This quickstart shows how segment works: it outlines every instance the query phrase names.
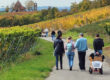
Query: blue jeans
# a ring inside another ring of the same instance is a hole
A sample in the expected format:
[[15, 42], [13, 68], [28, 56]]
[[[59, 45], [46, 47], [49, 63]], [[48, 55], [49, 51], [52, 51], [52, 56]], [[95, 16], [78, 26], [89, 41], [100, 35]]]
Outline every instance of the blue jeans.
[[58, 62], [60, 56], [60, 68], [62, 68], [63, 59], [62, 61], [63, 56], [58, 54], [54, 55], [56, 56], [56, 68], [58, 68]]
[[[101, 56], [103, 53], [103, 51], [101, 50], [97, 50], [97, 53], [98, 51]], [[95, 52], [96, 54], [96, 51]]]
[[67, 55], [69, 63], [69, 67], [72, 67], [74, 62], [74, 57], [75, 53], [73, 52], [67, 52]]
[[48, 37], [48, 32], [46, 32], [46, 37]]
[[54, 42], [55, 38], [55, 35], [52, 35], [52, 39]]

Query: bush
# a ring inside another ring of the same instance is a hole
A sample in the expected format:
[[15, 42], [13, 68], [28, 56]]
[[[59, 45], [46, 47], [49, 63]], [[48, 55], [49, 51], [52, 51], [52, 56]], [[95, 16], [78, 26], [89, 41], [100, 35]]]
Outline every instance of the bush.
[[7, 61], [12, 60], [14, 61], [17, 55], [22, 54], [29, 50], [33, 45], [36, 41], [38, 34], [39, 36], [40, 30], [38, 29], [33, 29], [30, 27], [21, 27], [17, 26], [19, 27], [15, 26], [17, 27], [6, 28], [0, 29], [0, 60], [3, 61]]

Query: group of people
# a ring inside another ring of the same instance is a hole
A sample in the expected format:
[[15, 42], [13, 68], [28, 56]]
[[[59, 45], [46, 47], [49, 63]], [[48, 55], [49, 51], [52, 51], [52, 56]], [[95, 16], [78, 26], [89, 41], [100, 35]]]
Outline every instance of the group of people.
[[[78, 51], [79, 65], [80, 70], [86, 70], [85, 66], [85, 62], [86, 52], [88, 49], [87, 43], [87, 39], [85, 37], [84, 39], [84, 34], [82, 33], [79, 34], [79, 37], [76, 41], [75, 43], [72, 39], [72, 37], [68, 37], [66, 44], [65, 46], [64, 43], [62, 39], [62, 32], [60, 31], [58, 31], [56, 39], [55, 40], [55, 36], [53, 36], [54, 38], [54, 55], [56, 58], [56, 70], [59, 70], [58, 65], [58, 61], [60, 57], [60, 69], [63, 69], [63, 57], [64, 53], [66, 54], [68, 59], [69, 64], [69, 68], [71, 72], [73, 66], [75, 53], [75, 49], [79, 50]], [[103, 49], [104, 45], [103, 39], [101, 39], [99, 34], [96, 34], [96, 38], [93, 43], [94, 51], [95, 51], [94, 54], [103, 54], [102, 47]]]

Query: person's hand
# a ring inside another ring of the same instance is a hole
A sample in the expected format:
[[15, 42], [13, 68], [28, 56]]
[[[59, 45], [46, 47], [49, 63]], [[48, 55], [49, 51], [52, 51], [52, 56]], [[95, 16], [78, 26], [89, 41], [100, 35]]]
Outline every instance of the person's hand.
[[99, 55], [99, 52], [96, 52], [97, 55]]

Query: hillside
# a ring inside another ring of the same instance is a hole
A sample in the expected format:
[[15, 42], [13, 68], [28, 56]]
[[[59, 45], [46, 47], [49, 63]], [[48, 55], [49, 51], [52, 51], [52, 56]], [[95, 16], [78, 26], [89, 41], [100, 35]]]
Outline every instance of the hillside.
[[64, 29], [65, 30], [70, 29], [74, 27], [79, 27], [84, 25], [89, 24], [102, 20], [110, 18], [110, 6], [105, 7], [96, 9], [93, 9], [88, 11], [82, 12], [75, 14], [60, 18], [58, 18], [51, 20], [41, 22], [33, 24], [32, 25], [32, 26], [36, 26], [36, 25], [40, 27], [41, 28], [49, 27], [47, 28], [52, 29]]

